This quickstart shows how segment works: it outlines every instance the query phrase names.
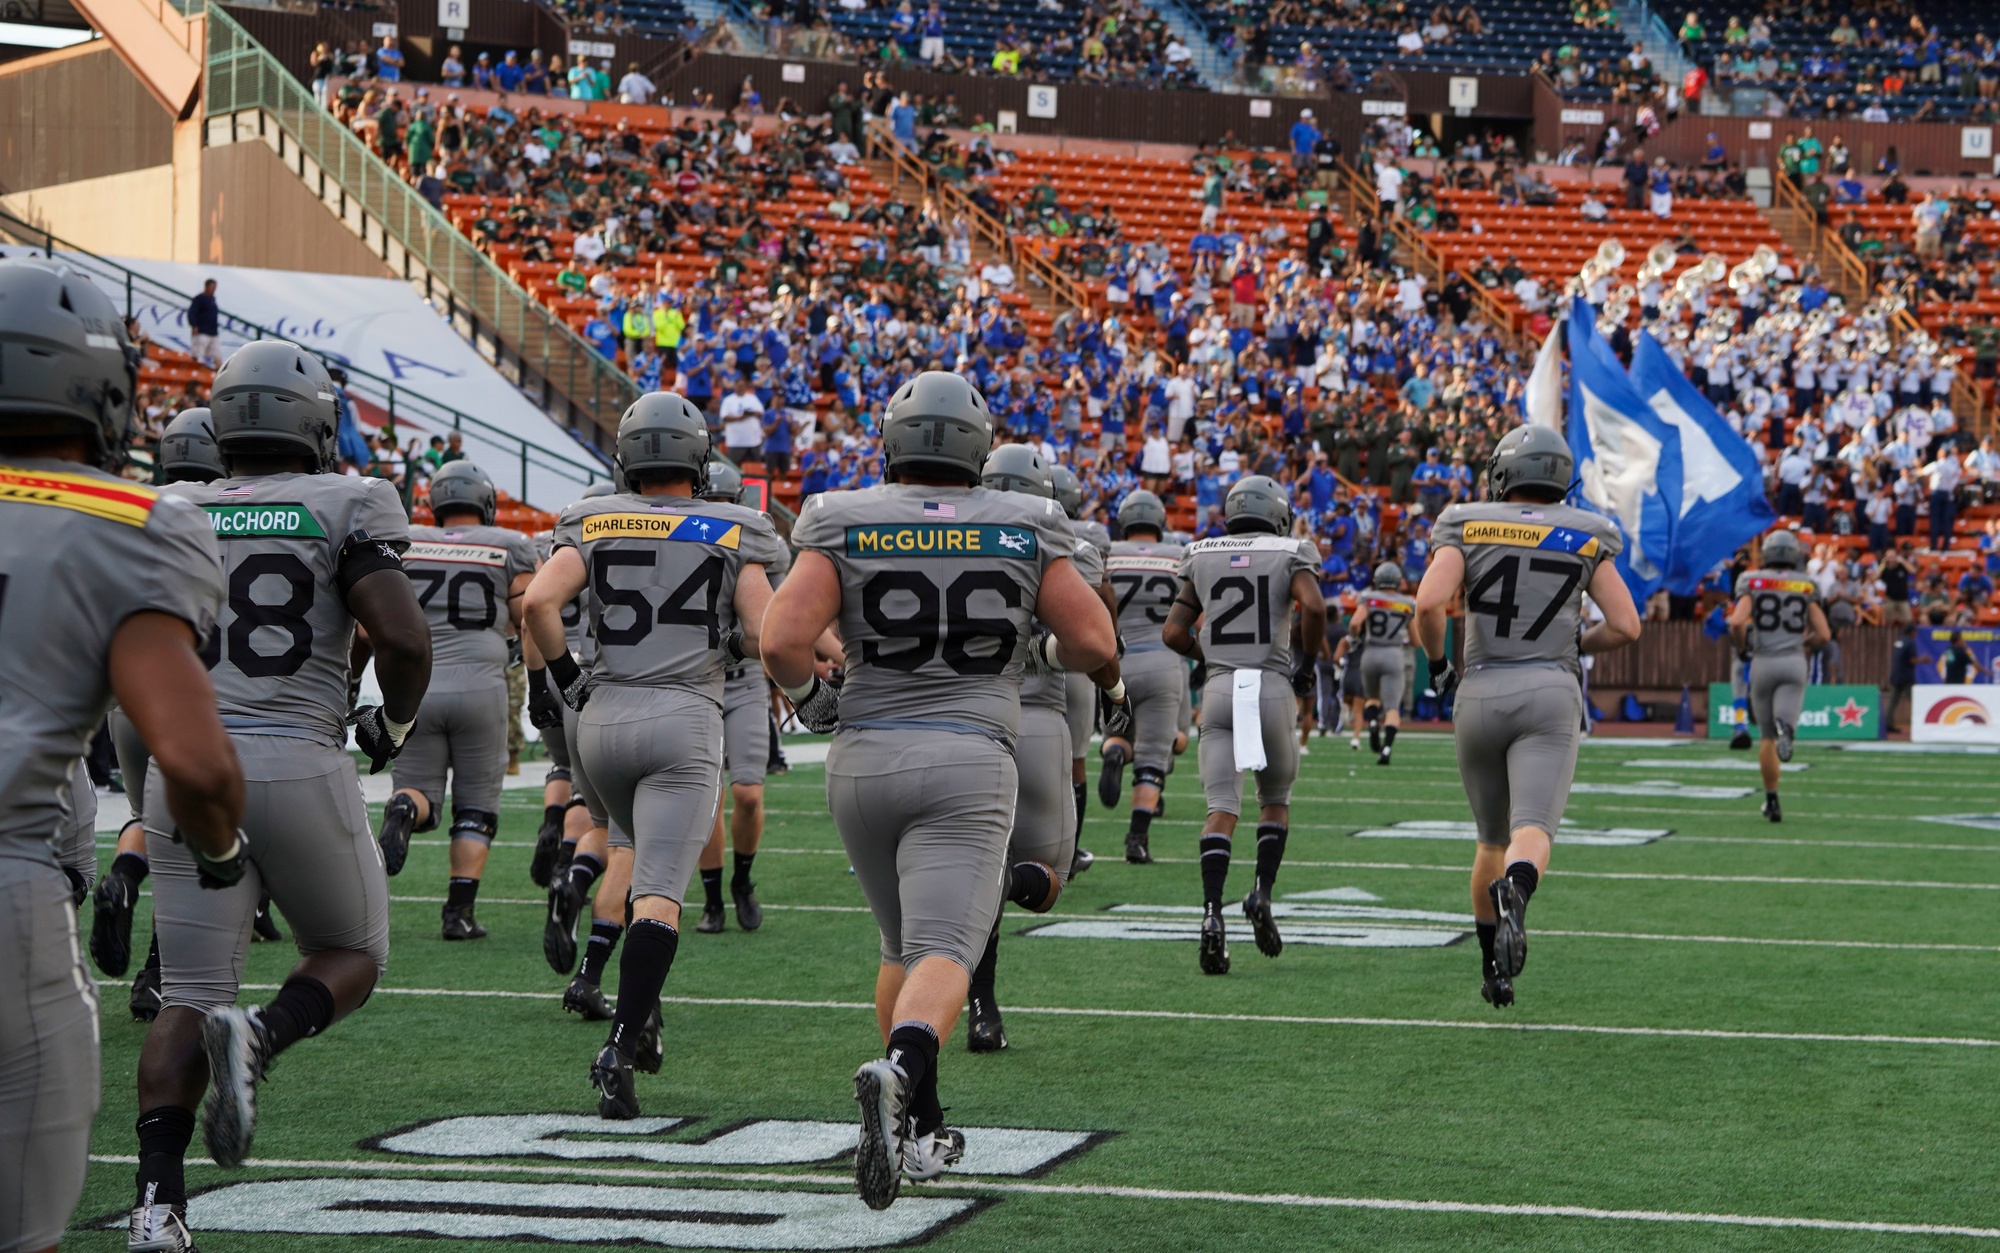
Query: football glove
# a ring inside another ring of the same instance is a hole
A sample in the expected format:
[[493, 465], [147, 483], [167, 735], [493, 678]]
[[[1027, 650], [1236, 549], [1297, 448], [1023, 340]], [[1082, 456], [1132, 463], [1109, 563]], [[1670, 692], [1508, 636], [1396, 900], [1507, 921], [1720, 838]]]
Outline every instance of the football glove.
[[1046, 631], [1038, 631], [1031, 635], [1026, 659], [1029, 672], [1036, 674], [1059, 674], [1065, 672], [1065, 668], [1056, 657], [1058, 642], [1054, 635]]
[[562, 700], [571, 710], [580, 712], [587, 703], [594, 683], [592, 676], [583, 672], [570, 654], [566, 651], [561, 655], [547, 660], [546, 676], [555, 687]]
[[1431, 689], [1439, 700], [1449, 697], [1458, 685], [1461, 677], [1455, 663], [1449, 660], [1431, 662]]
[[235, 887], [243, 878], [247, 865], [247, 836], [239, 829], [228, 852], [219, 858], [209, 857], [193, 840], [183, 840], [196, 865], [199, 885], [202, 889], [219, 890]]
[[547, 678], [546, 669], [538, 668], [526, 671], [529, 717], [532, 726], [540, 730], [549, 730], [562, 724], [561, 707]]
[[522, 640], [519, 635], [507, 636], [507, 644], [508, 656], [507, 665], [509, 669], [522, 667], [524, 663], [524, 657]]
[[799, 721], [811, 732], [824, 734], [836, 731], [839, 721], [839, 696], [842, 680], [838, 675], [828, 679], [822, 679], [815, 675], [809, 684], [797, 690], [786, 689], [786, 695], [792, 702]]
[[1291, 686], [1295, 696], [1304, 697], [1312, 695], [1316, 689], [1316, 677], [1313, 660], [1307, 659], [1291, 674]]
[[61, 868], [70, 885], [73, 907], [80, 909], [83, 903], [89, 898], [91, 886], [82, 873], [70, 866], [64, 864]]
[[350, 715], [349, 722], [353, 726], [358, 745], [371, 762], [370, 774], [377, 774], [399, 754], [414, 721], [398, 724], [388, 718], [382, 705], [366, 705], [355, 709]]
[[747, 655], [744, 646], [744, 639], [741, 626], [737, 625], [721, 638], [719, 646], [725, 669], [733, 669], [745, 662]]
[[1110, 690], [1099, 689], [1099, 707], [1102, 732], [1105, 738], [1131, 738], [1133, 719], [1130, 702], [1127, 698], [1125, 686], [1121, 680], [1115, 688]]

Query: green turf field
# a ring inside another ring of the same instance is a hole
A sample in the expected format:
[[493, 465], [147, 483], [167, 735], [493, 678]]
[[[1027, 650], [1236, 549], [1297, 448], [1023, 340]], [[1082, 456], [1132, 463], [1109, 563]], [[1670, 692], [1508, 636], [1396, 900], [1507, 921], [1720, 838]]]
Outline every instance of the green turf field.
[[[768, 913], [762, 932], [685, 937], [667, 989], [666, 1067], [638, 1084], [648, 1135], [607, 1135], [585, 1075], [604, 1028], [563, 1016], [541, 949], [542, 900], [525, 875], [539, 795], [512, 791], [479, 909], [490, 939], [449, 947], [436, 936], [446, 854], [437, 836], [420, 842], [393, 888], [393, 951], [387, 984], [359, 1014], [280, 1059], [264, 1089], [252, 1168], [190, 1167], [189, 1184], [245, 1231], [200, 1233], [202, 1250], [499, 1250], [507, 1233], [562, 1247], [854, 1248], [922, 1241], [939, 1250], [1893, 1250], [1969, 1248], [2000, 1240], [2000, 1028], [1992, 1009], [2000, 947], [2000, 772], [1993, 757], [1858, 752], [1801, 744], [1780, 827], [1760, 819], [1752, 758], [1706, 745], [1586, 744], [1568, 828], [1626, 829], [1593, 846], [1563, 839], [1529, 914], [1530, 958], [1511, 1012], [1480, 1001], [1467, 889], [1470, 837], [1393, 825], [1467, 818], [1448, 737], [1410, 735], [1387, 770], [1336, 738], [1314, 739], [1297, 791], [1288, 864], [1277, 886], [1289, 946], [1273, 961], [1233, 934], [1233, 973], [1204, 978], [1192, 944], [1198, 796], [1190, 756], [1171, 782], [1150, 868], [1121, 862], [1122, 817], [1092, 805], [1084, 842], [1104, 856], [1046, 918], [1008, 912], [999, 981], [1012, 1049], [974, 1058], [954, 1038], [942, 1058], [942, 1096], [979, 1154], [983, 1127], [1086, 1134], [988, 1136], [986, 1172], [915, 1189], [880, 1217], [851, 1199], [851, 1070], [880, 1048], [870, 1007], [876, 937], [824, 811], [822, 768], [803, 764], [770, 782], [771, 819], [757, 875]], [[123, 986], [104, 988], [105, 1099], [73, 1249], [122, 1250], [122, 1234], [85, 1230], [130, 1204], [134, 1064], [145, 1027], [128, 1020]], [[248, 980], [273, 985], [289, 966], [290, 946], [257, 945]], [[1230, 889], [1248, 889], [1248, 860], [1238, 857]], [[1984, 827], [1919, 817], [1986, 814]]]

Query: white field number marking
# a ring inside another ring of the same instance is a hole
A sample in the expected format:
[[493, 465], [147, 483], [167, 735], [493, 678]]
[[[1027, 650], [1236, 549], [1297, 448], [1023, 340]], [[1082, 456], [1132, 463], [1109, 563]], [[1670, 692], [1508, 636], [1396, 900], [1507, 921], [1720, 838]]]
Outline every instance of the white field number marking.
[[[640, 1161], [677, 1166], [776, 1166], [831, 1162], [850, 1156], [858, 1145], [857, 1123], [764, 1119], [742, 1124], [701, 1140], [669, 1140], [665, 1134], [690, 1127], [694, 1120], [678, 1117], [648, 1117], [617, 1124], [581, 1114], [461, 1116], [428, 1123], [381, 1138], [372, 1146], [386, 1152], [453, 1159], [494, 1157]], [[1079, 1131], [965, 1127], [966, 1151], [957, 1173], [1011, 1176], [1030, 1176], [1091, 1144], [1094, 1133]]]
[[[1284, 937], [1287, 945], [1366, 948], [1415, 948], [1444, 947], [1464, 938], [1465, 931], [1407, 927], [1338, 926], [1327, 924], [1307, 924], [1285, 928]], [[1031, 928], [1024, 933], [1031, 937], [1103, 940], [1139, 940], [1193, 942], [1199, 939], [1199, 920], [1114, 919], [1066, 921]], [[1228, 924], [1228, 939], [1245, 945], [1255, 941], [1249, 925]], [[1198, 915], [1199, 907], [1185, 907]]]
[[[1760, 769], [1759, 761], [1749, 757], [1713, 757], [1690, 756], [1683, 758], [1640, 758], [1623, 761], [1622, 766], [1629, 769], [1661, 769], [1739, 771], [1756, 771]], [[1803, 761], [1781, 764], [1781, 772], [1798, 773], [1811, 769], [1811, 764]]]
[[975, 1198], [937, 1195], [904, 1196], [887, 1211], [869, 1211], [857, 1197], [845, 1193], [673, 1187], [517, 1183], [452, 1180], [337, 1178], [235, 1183], [190, 1198], [188, 1221], [193, 1230], [324, 1235], [415, 1235], [470, 1239], [525, 1239], [555, 1242], [752, 1250], [818, 1250], [883, 1248], [922, 1240], [981, 1204]]
[[[1298, 901], [1289, 898], [1272, 903], [1273, 918], [1287, 919], [1368, 922], [1415, 922], [1444, 924], [1455, 927], [1470, 927], [1473, 921], [1470, 916], [1449, 912], [1403, 909], [1386, 907]], [[1177, 904], [1170, 905], [1117, 904], [1109, 907], [1107, 912], [1119, 915], [1140, 915], [1154, 917], [1201, 916], [1202, 906]]]
[[1716, 800], [1741, 799], [1750, 795], [1750, 789], [1730, 787], [1687, 785], [1671, 780], [1651, 780], [1629, 783], [1611, 783], [1577, 782], [1572, 785], [1571, 792], [1577, 794], [1683, 799]]
[[1918, 815], [1918, 820], [1932, 823], [1954, 825], [1983, 830], [2000, 831], [2000, 813], [1980, 814]]
[[[1365, 828], [1351, 833], [1352, 838], [1377, 839], [1419, 839], [1461, 842], [1476, 840], [1477, 824], [1467, 821], [1401, 821], [1386, 827]], [[1565, 824], [1556, 835], [1558, 844], [1573, 846], [1629, 847], [1648, 844], [1671, 835], [1671, 829], [1572, 827]]]

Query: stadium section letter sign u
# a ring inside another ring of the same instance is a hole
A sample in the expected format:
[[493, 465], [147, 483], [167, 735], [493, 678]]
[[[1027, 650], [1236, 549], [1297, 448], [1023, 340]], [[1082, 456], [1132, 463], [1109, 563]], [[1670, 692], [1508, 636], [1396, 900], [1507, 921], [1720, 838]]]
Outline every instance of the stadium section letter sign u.
[[1912, 700], [1912, 739], [1917, 742], [2000, 744], [2000, 688], [1988, 685], [1937, 685], [1914, 686]]
[[[1880, 736], [1881, 698], [1879, 688], [1867, 685], [1811, 685], [1806, 688], [1797, 736], [1800, 740], [1875, 740]], [[1708, 739], [1728, 739], [1734, 732], [1732, 693], [1728, 683], [1710, 683], [1709, 691]]]

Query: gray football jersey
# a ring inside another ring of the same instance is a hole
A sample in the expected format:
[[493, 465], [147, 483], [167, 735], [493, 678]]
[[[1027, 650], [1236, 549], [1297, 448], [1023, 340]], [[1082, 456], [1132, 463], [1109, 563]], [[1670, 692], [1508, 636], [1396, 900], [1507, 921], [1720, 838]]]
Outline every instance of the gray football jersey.
[[1143, 652], [1165, 649], [1161, 631], [1180, 586], [1181, 563], [1186, 550], [1182, 544], [1168, 542], [1119, 541], [1112, 543], [1105, 559], [1106, 572], [1114, 590], [1118, 632], [1128, 652]]
[[1408, 630], [1415, 613], [1415, 599], [1401, 593], [1371, 590], [1361, 594], [1353, 620], [1358, 623], [1367, 646], [1404, 646], [1410, 642]]
[[[585, 594], [580, 594], [564, 605], [561, 614], [568, 651], [582, 669], [588, 670], [594, 662], [596, 651], [595, 643], [588, 629], [585, 611]], [[534, 539], [538, 558], [545, 564], [552, 554], [555, 532], [551, 531], [537, 533]]]
[[1583, 595], [1599, 563], [1614, 559], [1623, 546], [1614, 525], [1600, 515], [1565, 505], [1491, 502], [1451, 505], [1441, 513], [1431, 535], [1434, 548], [1456, 547], [1462, 551], [1465, 565], [1465, 668], [1491, 665], [1557, 664], [1577, 672]]
[[1208, 670], [1263, 669], [1288, 674], [1291, 668], [1291, 581], [1301, 571], [1316, 575], [1320, 558], [1311, 540], [1266, 534], [1246, 534], [1201, 540], [1187, 546], [1181, 559], [1181, 576], [1192, 583], [1202, 609], [1199, 641]]
[[412, 526], [404, 563], [431, 631], [433, 672], [454, 666], [490, 667], [491, 678], [501, 678], [508, 659], [509, 592], [516, 575], [533, 573], [536, 562], [535, 548], [526, 534], [495, 526], [474, 526], [446, 529], [430, 526]]
[[51, 843], [63, 818], [62, 795], [73, 763], [81, 757], [112, 702], [107, 666], [111, 639], [126, 619], [137, 612], [162, 612], [187, 621], [201, 640], [212, 632], [224, 585], [214, 540], [201, 513], [184, 502], [72, 462], [22, 458], [0, 468], [0, 855], [55, 864]]
[[828, 492], [811, 497], [792, 533], [799, 548], [819, 551], [835, 563], [843, 587], [838, 626], [844, 644], [845, 682], [841, 696], [841, 720], [845, 725], [933, 726], [1011, 738], [1018, 729], [1023, 649], [1029, 637], [1041, 579], [1050, 561], [1071, 555], [1076, 541], [1055, 501], [982, 488], [888, 484], [856, 491]]
[[382, 551], [399, 554], [409, 542], [409, 523], [394, 485], [386, 480], [331, 474], [288, 474], [172, 484], [163, 489], [205, 509], [221, 552], [226, 598], [215, 631], [204, 647], [224, 726], [232, 731], [313, 739], [336, 745], [345, 745], [350, 649], [355, 623], [344, 602], [343, 561]]
[[1803, 571], [1751, 569], [1738, 576], [1735, 595], [1750, 598], [1752, 628], [1748, 634], [1748, 648], [1756, 656], [1797, 655], [1803, 652], [1805, 635], [1809, 625], [1809, 607], [1820, 602], [1820, 591], [1815, 581]]
[[1089, 541], [1101, 555], [1108, 555], [1112, 544], [1108, 531], [1103, 523], [1092, 520], [1080, 520], [1072, 523], [1072, 528], [1083, 538]]
[[[751, 658], [740, 665], [725, 672], [725, 686], [724, 703], [726, 709], [736, 709], [747, 703], [753, 704], [768, 702], [770, 686], [760, 662]], [[790, 548], [780, 540], [772, 563], [766, 566], [766, 576], [774, 590], [781, 585], [791, 566], [792, 556]]]
[[681, 497], [628, 494], [586, 498], [567, 507], [557, 524], [554, 545], [578, 548], [588, 575], [584, 593], [587, 620], [598, 649], [592, 672], [602, 681], [624, 685], [693, 687], [721, 705], [723, 676], [720, 640], [736, 625], [733, 603], [740, 572], [748, 563], [768, 567], [781, 559], [782, 543], [763, 514], [740, 506]]
[[[1021, 694], [1022, 705], [1068, 711], [1068, 674], [1053, 674], [1028, 673], [1023, 676]], [[1071, 522], [1070, 526], [1074, 541], [1069, 555], [1080, 576], [1093, 588], [1100, 586], [1105, 580], [1104, 557], [1087, 537], [1079, 533], [1079, 528], [1087, 524]]]

